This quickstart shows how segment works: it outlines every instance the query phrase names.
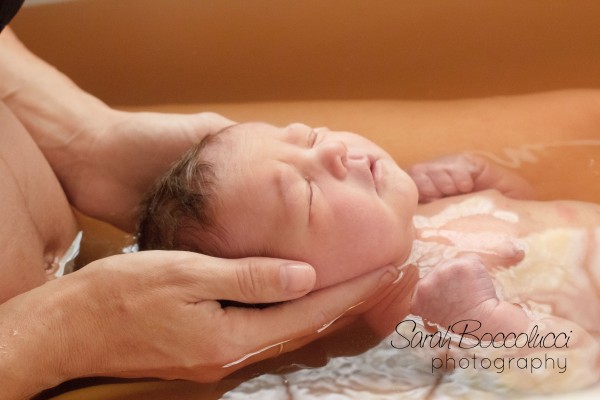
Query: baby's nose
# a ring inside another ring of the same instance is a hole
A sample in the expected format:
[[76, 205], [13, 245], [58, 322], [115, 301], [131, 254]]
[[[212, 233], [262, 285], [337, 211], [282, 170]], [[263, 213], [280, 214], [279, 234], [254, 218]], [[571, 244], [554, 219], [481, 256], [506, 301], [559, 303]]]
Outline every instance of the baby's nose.
[[324, 142], [317, 146], [317, 152], [319, 160], [332, 175], [339, 179], [343, 179], [346, 175], [345, 161], [347, 156], [347, 149], [344, 143], [339, 141], [327, 141], [329, 142]]

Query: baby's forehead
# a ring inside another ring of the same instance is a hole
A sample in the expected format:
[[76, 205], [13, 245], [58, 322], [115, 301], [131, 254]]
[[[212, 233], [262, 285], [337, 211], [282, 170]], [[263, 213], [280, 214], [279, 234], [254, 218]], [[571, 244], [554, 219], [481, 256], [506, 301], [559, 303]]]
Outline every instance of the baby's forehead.
[[252, 166], [257, 161], [264, 157], [267, 149], [272, 148], [271, 144], [281, 140], [285, 135], [283, 129], [269, 124], [257, 122], [243, 123], [230, 126], [215, 134], [213, 138], [203, 150], [202, 158], [212, 164], [215, 172], [219, 175], [223, 173], [232, 173], [244, 175], [249, 172], [247, 168]]
[[[229, 162], [240, 158], [243, 154], [249, 155], [252, 149], [260, 148], [265, 144], [278, 138], [282, 137], [281, 129], [269, 124], [255, 122], [243, 123], [232, 125], [215, 134], [215, 140], [211, 141], [213, 148], [208, 150], [209, 153], [213, 153], [212, 157], [216, 156], [222, 161], [224, 156], [228, 158], [233, 156], [234, 160], [223, 160]], [[207, 157], [211, 157], [208, 153]]]
[[232, 136], [247, 134], [265, 134], [269, 133], [274, 134], [281, 132], [282, 128], [267, 123], [261, 122], [245, 122], [232, 125], [223, 129], [221, 132], [217, 133], [217, 135], [229, 136], [234, 135]]
[[257, 163], [281, 156], [282, 145], [289, 149], [289, 145], [305, 148], [309, 142], [309, 138], [313, 129], [304, 124], [296, 123], [283, 127], [261, 122], [245, 122], [228, 127], [216, 134], [204, 154], [205, 159], [213, 164], [216, 170], [244, 175], [251, 171], [242, 171], [242, 169], [255, 169]]
[[245, 122], [229, 126], [217, 134], [219, 136], [228, 137], [234, 140], [237, 137], [247, 135], [249, 140], [267, 140], [271, 139], [276, 140], [283, 140], [285, 141], [307, 136], [312, 130], [310, 127], [299, 123], [293, 123], [284, 127], [277, 126], [263, 122]]

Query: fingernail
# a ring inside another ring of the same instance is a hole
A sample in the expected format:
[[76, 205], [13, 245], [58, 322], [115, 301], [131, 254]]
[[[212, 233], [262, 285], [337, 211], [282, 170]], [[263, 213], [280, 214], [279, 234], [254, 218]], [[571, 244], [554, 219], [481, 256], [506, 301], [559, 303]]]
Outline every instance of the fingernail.
[[280, 267], [280, 279], [282, 288], [289, 292], [302, 292], [309, 291], [314, 286], [315, 280], [315, 273], [313, 268], [305, 264], [285, 264]]

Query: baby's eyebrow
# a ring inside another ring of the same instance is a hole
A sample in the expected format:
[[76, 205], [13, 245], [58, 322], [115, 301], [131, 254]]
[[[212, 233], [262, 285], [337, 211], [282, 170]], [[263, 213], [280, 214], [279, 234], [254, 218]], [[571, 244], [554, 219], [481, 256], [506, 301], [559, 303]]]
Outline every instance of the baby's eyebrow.
[[285, 128], [283, 133], [285, 141], [289, 142], [295, 145], [298, 145], [304, 147], [308, 142], [310, 135], [313, 130], [312, 128], [302, 126], [301, 130], [299, 126], [294, 126], [294, 124]]

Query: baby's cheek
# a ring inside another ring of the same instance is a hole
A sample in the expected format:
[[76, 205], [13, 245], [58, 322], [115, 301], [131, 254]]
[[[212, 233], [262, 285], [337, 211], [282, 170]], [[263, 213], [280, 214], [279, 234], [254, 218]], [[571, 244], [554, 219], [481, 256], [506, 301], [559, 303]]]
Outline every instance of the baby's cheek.
[[349, 247], [345, 246], [334, 249], [325, 250], [317, 256], [316, 253], [306, 261], [315, 267], [317, 274], [317, 281], [315, 289], [326, 287], [340, 283], [374, 270], [374, 264], [372, 256], [363, 251], [356, 251], [356, 247], [352, 249]]
[[[397, 227], [392, 218], [384, 209], [374, 207], [369, 203], [356, 201], [352, 203], [341, 203], [331, 209], [327, 219], [328, 223], [314, 230], [310, 236], [310, 250], [307, 262], [311, 263], [317, 270], [317, 283], [328, 286], [365, 274], [397, 261], [399, 248]], [[355, 201], [364, 193], [354, 197]]]

